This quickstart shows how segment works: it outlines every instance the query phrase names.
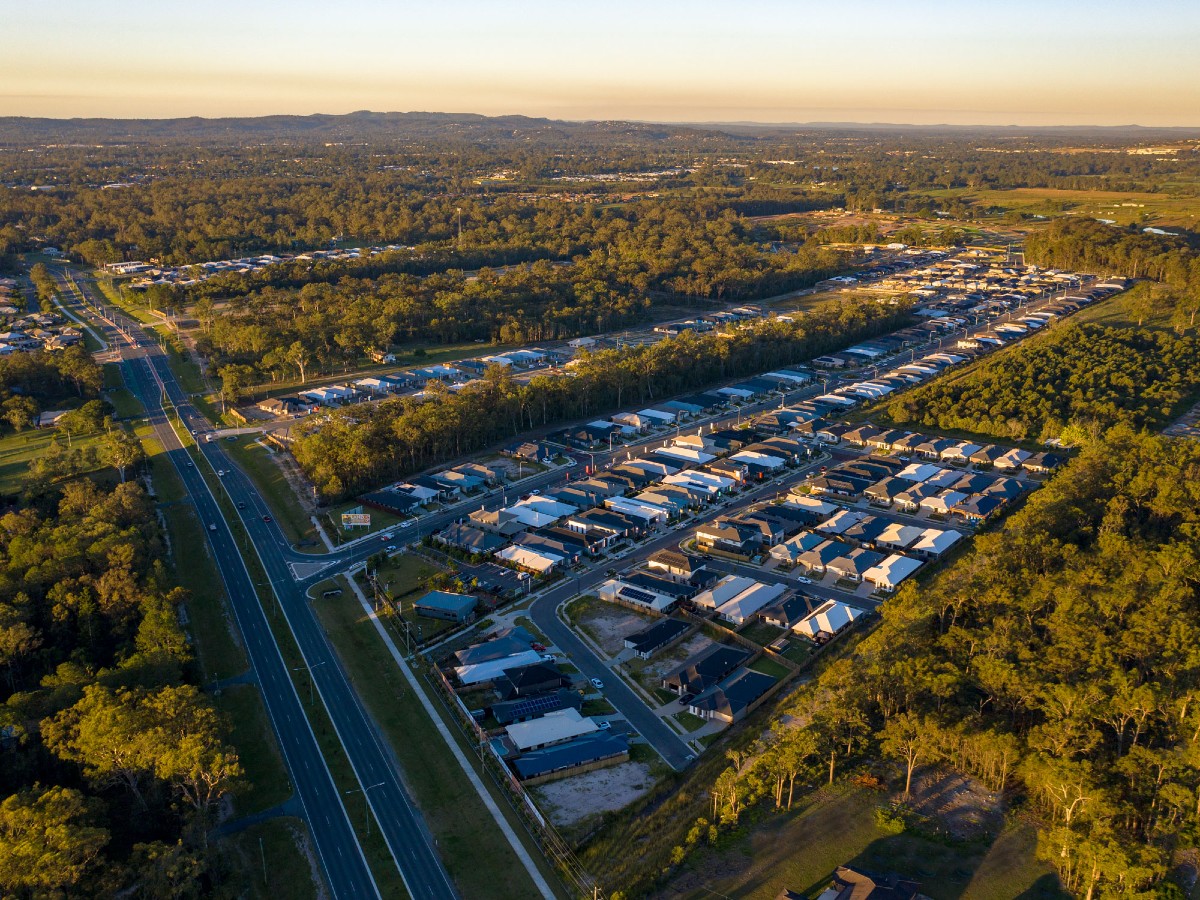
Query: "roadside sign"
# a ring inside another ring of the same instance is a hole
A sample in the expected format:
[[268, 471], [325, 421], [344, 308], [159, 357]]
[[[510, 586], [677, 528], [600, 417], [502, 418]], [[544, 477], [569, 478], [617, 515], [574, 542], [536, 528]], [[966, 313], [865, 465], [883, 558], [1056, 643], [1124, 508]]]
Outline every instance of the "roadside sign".
[[343, 513], [341, 516], [341, 523], [343, 528], [365, 527], [369, 529], [371, 524], [371, 514], [367, 513]]

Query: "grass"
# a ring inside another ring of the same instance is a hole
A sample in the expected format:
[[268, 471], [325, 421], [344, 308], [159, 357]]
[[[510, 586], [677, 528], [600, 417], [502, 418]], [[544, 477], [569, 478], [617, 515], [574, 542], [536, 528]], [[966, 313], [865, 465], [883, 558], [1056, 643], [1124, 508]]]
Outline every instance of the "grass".
[[777, 679], [783, 678], [790, 674], [790, 671], [783, 665], [777, 661], [767, 656], [761, 656], [758, 660], [754, 661], [749, 667], [751, 670], [765, 674]]
[[927, 839], [915, 833], [888, 834], [877, 827], [873, 811], [884, 796], [862, 787], [818, 793], [813, 802], [790, 815], [773, 817], [724, 841], [716, 850], [702, 850], [684, 866], [684, 876], [673, 885], [672, 896], [698, 899], [716, 894], [763, 900], [775, 897], [786, 888], [813, 898], [827, 886], [836, 866], [846, 864], [874, 871], [903, 873], [921, 882], [921, 891], [934, 900], [1007, 900], [1063, 897], [1050, 870], [1033, 856], [1034, 835], [1028, 826], [1020, 825], [1002, 834], [993, 844], [955, 844]]
[[305, 823], [298, 819], [288, 817], [273, 819], [254, 825], [230, 837], [227, 844], [242, 876], [238, 885], [239, 896], [248, 900], [277, 900], [282, 897], [291, 900], [313, 900], [327, 894], [323, 886], [320, 892], [313, 880], [313, 871], [308, 858], [300, 849], [300, 842], [307, 843], [307, 829]]
[[[324, 514], [327, 531], [335, 543], [347, 542], [366, 535], [379, 533], [395, 526], [412, 517], [403, 517], [378, 509], [365, 507], [357, 501], [349, 501], [335, 507]], [[343, 528], [341, 524], [341, 515], [350, 511], [368, 513], [371, 517], [371, 525], [365, 529], [360, 526]]]
[[617, 712], [616, 708], [606, 699], [600, 698], [585, 701], [582, 706], [581, 713], [584, 716], [598, 716], [611, 715]]
[[1169, 193], [1122, 192], [1095, 190], [1069, 190], [1045, 188], [1022, 188], [1002, 190], [979, 190], [956, 188], [948, 190], [923, 192], [934, 198], [957, 198], [978, 207], [1020, 211], [1026, 214], [1054, 217], [1066, 214], [1110, 219], [1123, 226], [1131, 224], [1140, 225], [1175, 226], [1196, 229], [1200, 218], [1200, 198], [1193, 196], [1174, 196]]
[[784, 633], [783, 629], [765, 622], [759, 621], [740, 631], [740, 635], [763, 646], [768, 645]]
[[253, 685], [238, 685], [225, 689], [216, 699], [216, 704], [229, 718], [233, 726], [231, 738], [238, 751], [245, 773], [245, 786], [235, 793], [237, 814], [244, 815], [268, 809], [287, 800], [292, 792], [285, 765], [274, 738], [258, 688]]
[[685, 710], [674, 714], [673, 717], [683, 728], [688, 733], [694, 732], [702, 727], [706, 724], [706, 720]]
[[[58, 429], [32, 429], [0, 437], [0, 495], [15, 495], [20, 493], [30, 462], [46, 453]], [[99, 442], [102, 436], [98, 433], [90, 435], [74, 435], [71, 442], [73, 447], [84, 447]], [[65, 445], [67, 436], [63, 435], [60, 439]]]
[[274, 461], [272, 453], [253, 436], [242, 436], [233, 441], [223, 442], [222, 446], [250, 479], [267, 502], [274, 518], [289, 541], [295, 544], [317, 540], [316, 530], [279, 465]]
[[390, 590], [397, 602], [407, 603], [411, 609], [411, 602], [425, 593], [424, 580], [439, 572], [436, 568], [419, 557], [408, 553], [390, 556], [386, 563], [379, 568], [378, 580]]
[[816, 648], [810, 643], [801, 639], [791, 638], [789, 642], [788, 646], [780, 655], [797, 664], [802, 665], [806, 664], [813, 655]]
[[464, 897], [522, 900], [537, 894], [526, 873], [444, 743], [358, 603], [349, 593], [335, 600], [315, 603], [317, 613], [362, 699], [393, 748], [406, 775], [406, 782], [439, 846], [445, 865]]

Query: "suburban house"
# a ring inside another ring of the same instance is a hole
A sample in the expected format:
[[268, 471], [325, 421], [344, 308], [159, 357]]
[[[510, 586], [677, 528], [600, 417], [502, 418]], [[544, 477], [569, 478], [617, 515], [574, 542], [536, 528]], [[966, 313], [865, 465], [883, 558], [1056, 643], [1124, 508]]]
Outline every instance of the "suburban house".
[[647, 567], [652, 570], [657, 570], [674, 580], [684, 582], [692, 581], [699, 574], [707, 570], [702, 559], [690, 557], [677, 551], [667, 550], [660, 550], [653, 554], [647, 561]]
[[571, 740], [582, 735], [600, 730], [592, 718], [582, 716], [578, 710], [568, 707], [550, 713], [537, 719], [514, 723], [505, 728], [508, 737], [516, 748], [523, 753]]
[[785, 629], [790, 629], [799, 621], [809, 614], [809, 599], [799, 593], [793, 595], [772, 603], [762, 609], [758, 613], [759, 620], [771, 625]]
[[1036, 474], [1047, 474], [1054, 471], [1061, 466], [1064, 461], [1059, 455], [1048, 452], [1040, 452], [1028, 457], [1022, 464], [1026, 471]]
[[418, 615], [460, 623], [466, 623], [474, 620], [477, 603], [476, 598], [469, 595], [440, 591], [431, 591], [415, 601], [414, 610]]
[[627, 636], [624, 640], [624, 646], [632, 650], [639, 658], [648, 660], [655, 654], [674, 643], [691, 630], [691, 624], [678, 619], [666, 618], [658, 621], [648, 627]]
[[803, 635], [815, 640], [827, 639], [837, 634], [862, 615], [864, 611], [835, 600], [829, 600], [822, 604], [794, 625], [792, 629], [795, 633]]
[[712, 644], [687, 660], [664, 676], [661, 683], [663, 688], [682, 696], [686, 694], [697, 694], [718, 682], [750, 659], [751, 654], [743, 649], [722, 644]]
[[629, 758], [629, 743], [625, 736], [598, 729], [571, 740], [524, 753], [510, 762], [519, 779], [529, 784], [537, 784], [578, 771], [585, 771], [622, 762]]
[[613, 578], [599, 585], [596, 590], [597, 596], [607, 601], [621, 604], [642, 610], [648, 610], [664, 614], [668, 613], [678, 605], [680, 599], [673, 593], [663, 593], [644, 587], [639, 587], [629, 583], [625, 579]]
[[540, 662], [507, 669], [502, 675], [494, 680], [494, 687], [503, 700], [510, 700], [529, 697], [554, 691], [570, 686], [570, 679], [562, 673], [556, 665], [546, 662]]
[[885, 559], [863, 572], [862, 579], [873, 584], [880, 590], [887, 592], [893, 591], [907, 578], [919, 569], [922, 563], [918, 560], [899, 554], [892, 554]]
[[832, 573], [841, 579], [857, 582], [861, 581], [865, 572], [879, 563], [884, 559], [883, 555], [859, 546], [826, 563], [826, 571]]
[[742, 720], [778, 681], [771, 676], [747, 668], [743, 668], [705, 690], [689, 701], [688, 708], [691, 713], [704, 719], [714, 719], [732, 724]]

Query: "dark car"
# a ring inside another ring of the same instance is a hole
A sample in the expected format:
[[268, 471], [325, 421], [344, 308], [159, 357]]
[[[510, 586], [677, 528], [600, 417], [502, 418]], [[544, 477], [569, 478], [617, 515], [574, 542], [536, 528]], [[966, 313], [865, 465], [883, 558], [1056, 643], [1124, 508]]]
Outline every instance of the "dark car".
[[267, 515], [262, 516], [263, 522], [269, 523], [272, 521], [271, 516]]

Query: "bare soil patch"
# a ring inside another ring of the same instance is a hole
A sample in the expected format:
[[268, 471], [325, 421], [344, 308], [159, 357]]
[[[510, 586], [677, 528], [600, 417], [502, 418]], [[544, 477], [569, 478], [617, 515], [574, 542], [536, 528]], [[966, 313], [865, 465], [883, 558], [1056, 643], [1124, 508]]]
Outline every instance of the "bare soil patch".
[[637, 799], [650, 790], [654, 782], [648, 764], [631, 761], [532, 787], [540, 809], [558, 826], [572, 826], [592, 816], [620, 809]]
[[1003, 824], [1003, 801], [1000, 795], [988, 790], [978, 780], [956, 773], [924, 768], [915, 773], [910, 804], [915, 811], [939, 822], [955, 840], [972, 840], [987, 834], [998, 834]]
[[592, 639], [597, 642], [605, 654], [610, 657], [618, 655], [624, 647], [624, 638], [645, 627], [651, 620], [625, 608], [605, 603], [588, 609], [580, 617], [580, 625]]

